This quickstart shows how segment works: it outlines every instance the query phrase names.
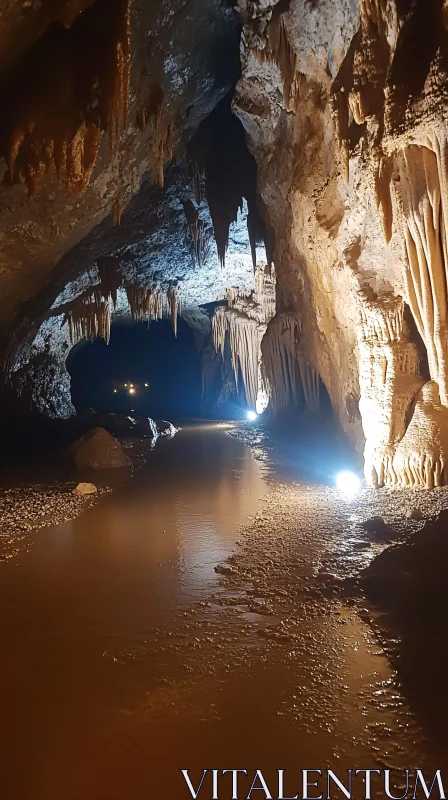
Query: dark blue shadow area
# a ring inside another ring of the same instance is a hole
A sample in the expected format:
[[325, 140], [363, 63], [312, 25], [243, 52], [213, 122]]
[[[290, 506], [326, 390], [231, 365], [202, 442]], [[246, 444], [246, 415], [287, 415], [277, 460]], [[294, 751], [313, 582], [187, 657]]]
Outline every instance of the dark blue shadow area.
[[191, 328], [179, 318], [177, 339], [168, 320], [162, 320], [154, 323], [116, 324], [112, 325], [110, 342], [107, 346], [101, 338], [88, 343], [81, 343], [73, 349], [67, 362], [72, 381], [72, 400], [78, 412], [83, 413], [92, 408], [99, 412], [111, 412], [171, 418], [200, 416], [201, 408], [201, 381], [200, 358], [195, 346]]

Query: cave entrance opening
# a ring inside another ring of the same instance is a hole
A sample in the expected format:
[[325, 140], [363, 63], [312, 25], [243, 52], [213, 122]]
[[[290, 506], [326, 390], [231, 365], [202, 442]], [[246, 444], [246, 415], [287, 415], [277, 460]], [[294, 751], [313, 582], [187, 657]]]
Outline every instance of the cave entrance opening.
[[91, 409], [99, 413], [119, 413], [138, 417], [147, 416], [174, 419], [198, 417], [201, 413], [201, 388], [202, 384], [200, 358], [195, 346], [193, 332], [184, 320], [179, 318], [176, 338], [169, 320], [162, 320], [149, 324], [145, 322], [131, 323], [113, 323], [108, 346], [100, 337], [92, 342], [82, 341], [73, 348], [67, 360], [67, 368], [71, 377], [72, 402], [79, 414], [86, 414]]

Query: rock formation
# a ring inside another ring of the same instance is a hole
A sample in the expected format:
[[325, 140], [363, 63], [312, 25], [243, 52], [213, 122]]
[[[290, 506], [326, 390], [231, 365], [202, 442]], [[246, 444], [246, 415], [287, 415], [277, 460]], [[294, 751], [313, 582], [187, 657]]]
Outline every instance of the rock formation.
[[[447, 406], [446, 383], [447, 334], [447, 162], [446, 137], [448, 42], [442, 2], [402, 4], [392, 0], [349, 2], [294, 0], [284, 3], [258, 5], [248, 0], [241, 0], [239, 8], [244, 23], [241, 46], [242, 73], [233, 107], [246, 128], [248, 143], [258, 163], [259, 188], [268, 223], [275, 233], [274, 262], [276, 266], [280, 315], [287, 310], [300, 320], [300, 349], [324, 381], [342, 425], [360, 447], [365, 440], [366, 479], [370, 484], [433, 486], [446, 481], [443, 470], [447, 454], [443, 431], [444, 410]], [[275, 321], [263, 346], [267, 368], [276, 376], [273, 402], [282, 406], [288, 393], [297, 404], [296, 360], [291, 354], [291, 334], [284, 316]]]
[[72, 345], [82, 337], [109, 336], [111, 320], [124, 316], [151, 321], [169, 313], [175, 330], [179, 312], [196, 328], [204, 363], [204, 392], [224, 376], [210, 349], [210, 321], [203, 330], [204, 304], [228, 301], [212, 313], [213, 343], [223, 355], [230, 348], [235, 381], [250, 408], [277, 414], [289, 409], [316, 411], [324, 384], [340, 423], [364, 457], [368, 484], [432, 486], [448, 482], [448, 157], [447, 132], [448, 24], [444, 0], [264, 0], [239, 0], [236, 11], [220, 0], [175, 1], [168, 17], [162, 0], [149, 10], [127, 0], [40, 4], [25, 12], [20, 3], [0, 0], [0, 44], [4, 57], [0, 71], [2, 184], [0, 191], [0, 285], [3, 301], [0, 309], [3, 403], [65, 417], [72, 412], [64, 361]]
[[240, 369], [244, 387], [245, 395], [249, 408], [261, 413], [266, 409], [269, 399], [263, 379], [261, 367], [261, 343], [270, 320], [275, 315], [275, 274], [271, 272], [270, 266], [256, 268], [254, 291], [246, 292], [230, 287], [227, 291], [227, 306], [219, 306], [215, 311], [212, 320], [213, 337], [215, 349], [220, 350], [223, 359], [227, 333], [229, 342], [236, 385], [238, 390]]
[[102, 427], [96, 427], [88, 431], [68, 448], [67, 455], [79, 471], [128, 467], [132, 466], [131, 460], [124, 452], [121, 443]]

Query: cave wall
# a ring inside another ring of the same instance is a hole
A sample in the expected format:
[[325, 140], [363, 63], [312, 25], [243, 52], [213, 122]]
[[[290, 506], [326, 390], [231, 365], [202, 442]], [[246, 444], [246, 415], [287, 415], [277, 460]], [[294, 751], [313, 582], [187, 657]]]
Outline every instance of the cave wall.
[[[448, 453], [444, 420], [447, 343], [446, 331], [447, 209], [446, 175], [447, 49], [446, 8], [442, 0], [337, 0], [281, 0], [277, 5], [240, 0], [239, 8], [243, 24], [241, 47], [242, 75], [237, 87], [233, 108], [245, 127], [249, 146], [257, 161], [259, 189], [268, 221], [275, 234], [274, 256], [278, 283], [278, 311], [289, 310], [301, 324], [301, 348], [324, 381], [341, 424], [360, 450], [365, 446], [366, 476], [369, 483], [438, 484]], [[429, 360], [429, 374], [437, 388], [422, 395], [427, 421], [425, 434], [403, 446], [414, 405], [425, 379]], [[396, 455], [399, 443], [406, 456]]]

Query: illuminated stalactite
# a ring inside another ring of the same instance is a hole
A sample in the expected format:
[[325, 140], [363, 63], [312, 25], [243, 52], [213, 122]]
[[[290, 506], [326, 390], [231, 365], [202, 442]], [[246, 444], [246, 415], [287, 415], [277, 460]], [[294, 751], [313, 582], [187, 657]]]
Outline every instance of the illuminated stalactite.
[[165, 293], [157, 286], [146, 287], [129, 282], [124, 284], [132, 318], [135, 320], [157, 321], [162, 319], [164, 315], [164, 305], [166, 308], [166, 313], [170, 317], [175, 335], [177, 335], [177, 321], [181, 311], [180, 296], [177, 287], [169, 287]]
[[296, 67], [297, 57], [291, 44], [285, 20], [285, 15], [289, 8], [289, 1], [282, 1], [273, 8], [271, 18], [266, 28], [264, 47], [260, 47], [254, 52], [260, 63], [271, 61], [278, 66], [282, 78], [283, 86], [284, 103], [286, 110], [290, 109], [297, 93], [296, 77]]
[[131, 0], [98, 0], [83, 12], [69, 28], [53, 24], [30, 51], [6, 89], [0, 90], [0, 98], [5, 124], [0, 146], [8, 167], [6, 179], [13, 183], [25, 181], [30, 195], [35, 195], [44, 175], [54, 169], [59, 179], [71, 193], [81, 193], [86, 189], [96, 163], [103, 131], [108, 132], [112, 144], [117, 137], [127, 118], [130, 74], [130, 18]]
[[163, 299], [162, 294], [158, 287], [146, 287], [129, 282], [125, 282], [125, 289], [132, 319], [154, 321], [163, 318]]
[[269, 388], [270, 407], [274, 415], [279, 414], [285, 408], [298, 408], [303, 396], [301, 387], [299, 363], [297, 356], [300, 345], [302, 329], [300, 321], [296, 315], [290, 312], [282, 312], [272, 319], [269, 324], [261, 346], [262, 352], [262, 370], [265, 382]]
[[[384, 93], [391, 50], [391, 42], [396, 36], [397, 19], [396, 14], [386, 0], [360, 0], [361, 23], [359, 31], [353, 40], [340, 71], [332, 87], [330, 100], [336, 131], [343, 177], [347, 185], [350, 177], [350, 157], [352, 145], [352, 132], [353, 128], [360, 130], [370, 118], [377, 120], [375, 131], [371, 133], [372, 149], [376, 154], [375, 182], [378, 198], [384, 198], [383, 185], [388, 176], [388, 162], [383, 157], [380, 143], [383, 127], [379, 122], [382, 118], [384, 106]], [[390, 207], [380, 206], [385, 230], [387, 237], [390, 227]]]
[[[238, 119], [231, 112], [230, 96], [227, 96], [200, 126], [198, 132], [189, 143], [187, 156], [188, 174], [193, 184], [196, 202], [199, 206], [201, 198], [201, 175], [205, 177], [205, 194], [209, 207], [219, 260], [224, 267], [231, 225], [237, 222], [239, 212], [243, 211], [245, 199], [247, 204], [247, 226], [254, 269], [256, 269], [256, 246], [267, 239], [264, 223], [259, 213], [257, 193], [257, 172], [255, 160], [248, 151], [242, 126]], [[269, 247], [269, 258], [272, 253]]]
[[100, 279], [100, 283], [102, 296], [106, 299], [110, 298], [112, 303], [115, 310], [117, 306], [118, 291], [123, 285], [123, 277], [121, 271], [119, 262], [117, 258], [110, 256], [98, 258], [97, 266]]
[[240, 367], [248, 406], [261, 414], [266, 408], [269, 400], [261, 370], [261, 343], [269, 321], [275, 313], [275, 274], [261, 268], [257, 268], [255, 279], [255, 289], [250, 292], [244, 292], [232, 287], [227, 290], [228, 307], [221, 306], [216, 309], [212, 319], [213, 340], [216, 350], [220, 350], [223, 357], [227, 334], [228, 336], [236, 385], [238, 389]]
[[275, 416], [287, 408], [298, 408], [304, 400], [308, 411], [318, 411], [320, 401], [320, 381], [319, 374], [306, 358], [301, 348], [302, 330], [301, 321], [293, 311], [286, 311], [280, 313], [273, 318], [269, 324], [261, 345], [262, 355], [262, 372], [264, 380], [270, 399], [270, 408]]
[[66, 317], [69, 329], [70, 342], [73, 346], [82, 339], [92, 341], [98, 337], [102, 337], [107, 345], [110, 339], [111, 309], [109, 302], [103, 300], [99, 292], [95, 292], [88, 298], [82, 297], [72, 302], [70, 310], [67, 312]]
[[199, 214], [199, 210], [190, 199], [183, 201], [184, 211], [188, 226], [189, 231], [193, 242], [195, 258], [199, 267], [204, 264], [210, 253], [210, 240], [211, 238], [209, 230], [206, 224]]
[[168, 308], [169, 316], [170, 316], [175, 336], [177, 337], [177, 323], [181, 308], [180, 303], [180, 297], [177, 288], [174, 287], [169, 289], [166, 294], [166, 300]]

